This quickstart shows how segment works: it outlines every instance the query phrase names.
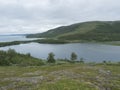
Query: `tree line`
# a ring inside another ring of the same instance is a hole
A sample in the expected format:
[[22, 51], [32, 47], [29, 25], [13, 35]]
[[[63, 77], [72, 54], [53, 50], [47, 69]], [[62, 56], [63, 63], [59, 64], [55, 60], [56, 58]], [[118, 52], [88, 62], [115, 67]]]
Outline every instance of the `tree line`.
[[[48, 63], [53, 63], [53, 64], [58, 62], [56, 61], [62, 61], [70, 63], [76, 63], [74, 62], [81, 63], [85, 63], [84, 58], [80, 58], [78, 61], [78, 57], [76, 53], [74, 52], [71, 53], [70, 58], [71, 59], [65, 59], [67, 58], [63, 59], [55, 59], [55, 54], [52, 52], [49, 53], [47, 59], [45, 60], [40, 59], [32, 57], [30, 53], [24, 54], [17, 53], [15, 50], [11, 49], [7, 50], [9, 51], [1, 51], [0, 49], [0, 66], [38, 66], [45, 65], [46, 63], [50, 64]], [[112, 64], [110, 61], [106, 62], [108, 61], [103, 61], [103, 64], [110, 64], [108, 65]], [[117, 63], [120, 64], [120, 62]]]
[[[70, 60], [66, 59], [63, 59], [72, 63], [73, 63], [77, 61], [78, 62], [77, 58], [78, 60], [78, 58], [77, 54], [74, 52], [72, 52], [70, 56]], [[50, 63], [55, 63], [56, 62], [55, 58], [55, 54], [51, 52], [51, 53], [48, 54], [47, 62]], [[82, 58], [80, 58], [79, 62], [84, 63], [84, 59]]]
[[[46, 60], [46, 63], [56, 63], [57, 59], [55, 59], [55, 54], [53, 52], [49, 53], [47, 58], [44, 62], [42, 59], [38, 59], [31, 56], [30, 53], [24, 54], [17, 53], [15, 50], [11, 49], [7, 50], [9, 51], [1, 51], [0, 49], [0, 66], [11, 66], [15, 65], [20, 66], [38, 66], [46, 64], [45, 63]], [[70, 60], [66, 59], [59, 59], [62, 60], [73, 63], [79, 60], [76, 59], [78, 58], [76, 53], [74, 52], [72, 52], [70, 58]], [[78, 61], [84, 63], [84, 61], [82, 58]]]
[[30, 55], [29, 53], [27, 54], [22, 54], [18, 53], [14, 50], [12, 49], [7, 50], [9, 51], [0, 51], [0, 66], [13, 66], [13, 65], [17, 66], [15, 65], [20, 66], [39, 66], [44, 64], [42, 60], [40, 59], [35, 58]]

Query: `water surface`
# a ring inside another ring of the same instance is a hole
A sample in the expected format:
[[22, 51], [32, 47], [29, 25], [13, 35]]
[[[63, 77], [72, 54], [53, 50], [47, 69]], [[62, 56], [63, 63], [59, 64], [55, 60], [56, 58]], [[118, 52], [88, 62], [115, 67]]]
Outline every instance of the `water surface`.
[[21, 41], [30, 40], [34, 40], [38, 38], [26, 38], [26, 36], [24, 35], [18, 35], [20, 36], [14, 35], [0, 35], [0, 42], [6, 42], [17, 41]]
[[10, 48], [15, 49], [17, 52], [27, 54], [25, 53], [29, 53], [34, 57], [39, 58], [46, 59], [48, 55], [48, 53], [53, 52], [55, 54], [55, 58], [66, 58], [70, 59], [70, 55], [73, 51], [74, 52], [78, 55], [78, 61], [80, 58], [84, 58], [86, 60], [84, 61], [89, 61], [89, 62], [93, 61], [100, 62], [104, 60], [108, 61], [112, 61], [117, 62], [115, 61], [120, 61], [120, 46], [104, 45], [100, 44], [86, 43], [80, 43], [64, 44], [46, 44], [32, 43], [28, 43], [29, 44], [12, 45], [14, 46], [1, 47], [0, 50], [8, 50]]

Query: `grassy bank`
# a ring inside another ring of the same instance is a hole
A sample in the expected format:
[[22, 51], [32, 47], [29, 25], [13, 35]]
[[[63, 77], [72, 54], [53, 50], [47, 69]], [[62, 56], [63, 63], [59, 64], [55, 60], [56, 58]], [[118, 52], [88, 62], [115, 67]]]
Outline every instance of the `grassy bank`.
[[120, 90], [120, 66], [116, 64], [107, 65], [103, 64], [94, 64], [96, 65], [87, 64], [73, 63], [75, 64], [65, 63], [67, 64], [55, 65], [56, 64], [51, 65], [28, 67], [9, 66], [1, 67], [0, 68], [0, 90]]

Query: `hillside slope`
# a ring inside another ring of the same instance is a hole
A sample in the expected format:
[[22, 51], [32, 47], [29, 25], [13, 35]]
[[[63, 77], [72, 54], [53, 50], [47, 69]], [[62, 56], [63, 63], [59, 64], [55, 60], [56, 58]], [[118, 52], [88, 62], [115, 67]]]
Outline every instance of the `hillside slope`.
[[120, 21], [94, 21], [90, 22], [87, 22], [74, 24], [69, 26], [64, 26], [49, 30], [47, 32], [35, 34], [28, 35], [27, 37], [35, 37], [40, 38], [38, 37], [47, 38], [55, 38], [59, 39], [72, 40], [78, 40], [93, 41], [119, 41], [120, 39]]

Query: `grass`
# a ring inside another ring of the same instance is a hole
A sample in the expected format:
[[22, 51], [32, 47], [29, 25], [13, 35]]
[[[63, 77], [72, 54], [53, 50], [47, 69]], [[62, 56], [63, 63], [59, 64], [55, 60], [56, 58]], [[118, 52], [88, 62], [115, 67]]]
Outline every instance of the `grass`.
[[64, 79], [65, 80], [60, 80], [55, 83], [47, 83], [43, 84], [39, 87], [35, 90], [97, 90], [97, 88], [93, 86], [89, 83], [85, 82], [87, 83], [80, 82], [76, 80]]
[[68, 63], [64, 64], [58, 65], [53, 65], [35, 66], [24, 67], [16, 66], [4, 66], [0, 67], [0, 90], [3, 90], [3, 88], [7, 90], [30, 90], [28, 89], [35, 90], [102, 90], [110, 88], [108, 89], [111, 90], [120, 90], [120, 66], [118, 65], [110, 65], [98, 64], [94, 65], [86, 64], [75, 63], [73, 64]]

